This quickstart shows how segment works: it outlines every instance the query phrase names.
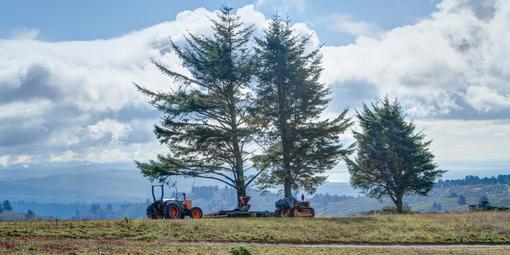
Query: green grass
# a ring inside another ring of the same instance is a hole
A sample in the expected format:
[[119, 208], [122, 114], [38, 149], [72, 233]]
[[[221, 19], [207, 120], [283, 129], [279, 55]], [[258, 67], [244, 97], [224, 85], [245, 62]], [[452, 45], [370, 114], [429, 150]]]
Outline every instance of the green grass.
[[[364, 253], [367, 249], [352, 249], [314, 248], [312, 253], [309, 247], [293, 248], [288, 245], [269, 247], [255, 243], [288, 244], [298, 243], [303, 244], [356, 243], [375, 244], [510, 244], [510, 212], [484, 212], [476, 213], [393, 215], [339, 218], [294, 219], [280, 218], [211, 219], [191, 220], [129, 220], [107, 221], [45, 221], [23, 222], [0, 222], [0, 255], [9, 251], [41, 253], [53, 251], [62, 252], [72, 250], [83, 252], [98, 252], [103, 250], [121, 253], [136, 253], [149, 250], [155, 253], [176, 253], [179, 248], [186, 254], [223, 254], [232, 246], [227, 243], [237, 242], [246, 243], [259, 254], [341, 254], [341, 252]], [[411, 250], [402, 250], [402, 254], [416, 254]], [[212, 246], [200, 243], [200, 241], [218, 243]], [[181, 243], [183, 241], [197, 242], [192, 245]], [[386, 252], [383, 248], [378, 252]], [[92, 247], [88, 250], [82, 247]], [[283, 253], [272, 252], [276, 250]]]

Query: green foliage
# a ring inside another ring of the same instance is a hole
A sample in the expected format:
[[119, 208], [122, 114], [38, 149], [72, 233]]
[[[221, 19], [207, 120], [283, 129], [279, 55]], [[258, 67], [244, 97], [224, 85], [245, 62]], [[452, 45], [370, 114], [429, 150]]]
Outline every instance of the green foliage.
[[258, 85], [256, 89], [259, 99], [253, 112], [256, 117], [256, 123], [265, 131], [260, 138], [260, 142], [264, 147], [264, 154], [259, 156], [255, 160], [256, 166], [264, 171], [259, 180], [259, 184], [266, 188], [283, 185], [285, 196], [292, 196], [292, 190], [302, 188], [311, 193], [315, 192], [316, 186], [324, 182], [326, 178], [324, 172], [337, 164], [340, 156], [349, 153], [339, 142], [340, 136], [351, 124], [344, 111], [335, 119], [317, 120], [328, 104], [329, 89], [318, 81], [322, 71], [319, 49], [308, 52], [310, 37], [298, 35], [291, 27], [289, 23], [276, 15], [270, 23], [264, 37], [257, 39], [256, 57]]
[[25, 213], [25, 218], [29, 220], [33, 219], [35, 218], [35, 214], [32, 210], [28, 210], [26, 214]]
[[151, 103], [164, 114], [162, 122], [156, 126], [154, 131], [160, 143], [168, 145], [170, 152], [166, 155], [158, 155], [156, 159], [147, 163], [135, 162], [143, 174], [153, 180], [166, 181], [168, 177], [178, 175], [211, 179], [216, 180], [236, 189], [240, 195], [244, 195], [246, 189], [258, 175], [245, 176], [245, 172], [249, 170], [245, 165], [252, 153], [246, 148], [252, 142], [255, 129], [247, 124], [251, 117], [248, 111], [253, 105], [254, 98], [249, 87], [253, 72], [253, 63], [251, 54], [247, 45], [252, 36], [253, 28], [244, 26], [237, 15], [232, 14], [232, 8], [224, 7], [216, 19], [212, 19], [213, 36], [209, 37], [190, 34], [186, 37], [186, 45], [180, 48], [172, 41], [171, 46], [192, 76], [187, 76], [168, 69], [160, 63], [155, 62], [156, 66], [165, 74], [174, 79], [180, 86], [168, 92], [154, 92], [140, 86], [136, 85], [140, 91], [151, 98]]
[[436, 180], [445, 172], [438, 169], [433, 161], [434, 157], [429, 148], [431, 141], [426, 141], [423, 133], [415, 131], [415, 124], [411, 121], [405, 121], [406, 117], [398, 101], [391, 102], [387, 97], [383, 100], [369, 105], [364, 104], [362, 112], [357, 112], [357, 117], [361, 130], [353, 132], [356, 142], [357, 153], [354, 160], [346, 159], [353, 187], [359, 188], [369, 196], [379, 199], [388, 196], [396, 205], [398, 212], [403, 212], [403, 197], [410, 194], [425, 195], [432, 189]]
[[236, 247], [232, 247], [227, 254], [230, 255], [250, 255], [252, 254], [249, 249], [243, 246], [234, 246]]

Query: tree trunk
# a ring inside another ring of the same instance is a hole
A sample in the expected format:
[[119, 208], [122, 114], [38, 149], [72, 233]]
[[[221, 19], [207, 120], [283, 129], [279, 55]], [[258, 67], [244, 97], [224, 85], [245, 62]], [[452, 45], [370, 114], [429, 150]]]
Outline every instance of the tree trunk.
[[[279, 77], [278, 88], [278, 99], [279, 121], [280, 131], [282, 146], [282, 153], [284, 178], [283, 182], [284, 186], [284, 197], [292, 197], [292, 179], [290, 150], [291, 150], [290, 132], [288, 124], [289, 115], [288, 111], [284, 77]], [[281, 76], [282, 71], [280, 71]]]
[[398, 214], [402, 214], [404, 212], [403, 207], [403, 196], [398, 196], [396, 199], [395, 203], [397, 211]]
[[[237, 176], [236, 180], [237, 202], [237, 208], [240, 209], [243, 205], [240, 198], [242, 196], [246, 196], [246, 183], [244, 173], [244, 165], [241, 148], [239, 142], [237, 122], [237, 117], [234, 103], [235, 99], [231, 98], [230, 102], [229, 107], [231, 118], [232, 138], [231, 142], [232, 142], [234, 158], [234, 167], [235, 175]], [[232, 91], [228, 94], [232, 95], [235, 93]]]
[[246, 188], [243, 182], [243, 185], [241, 185], [236, 188], [237, 190], [237, 208], [240, 209], [243, 207], [243, 203], [241, 201], [240, 197], [245, 196], [246, 196]]
[[290, 147], [288, 144], [288, 138], [286, 137], [288, 133], [288, 130], [282, 137], [283, 160], [284, 178], [284, 197], [291, 197], [292, 195], [292, 176], [290, 162], [290, 158], [289, 151]]

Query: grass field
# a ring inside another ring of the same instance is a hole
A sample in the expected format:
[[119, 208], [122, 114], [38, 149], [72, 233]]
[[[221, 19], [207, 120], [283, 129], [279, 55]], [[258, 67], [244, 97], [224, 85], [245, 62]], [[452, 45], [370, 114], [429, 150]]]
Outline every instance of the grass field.
[[[363, 254], [383, 253], [392, 254], [397, 252], [404, 254], [450, 254], [457, 251], [467, 254], [483, 254], [484, 250], [460, 248], [452, 249], [433, 249], [389, 248], [381, 247], [377, 248], [292, 246], [292, 244], [401, 244], [405, 245], [420, 244], [510, 244], [510, 212], [485, 212], [481, 213], [421, 214], [396, 216], [392, 215], [342, 218], [295, 219], [281, 218], [213, 219], [189, 220], [129, 220], [107, 221], [45, 221], [23, 222], [0, 222], [0, 254], [9, 253], [68, 253], [72, 251], [78, 253], [107, 253], [216, 254], [225, 254], [230, 248], [238, 243], [243, 243], [255, 254]], [[510, 254], [510, 250], [504, 247], [491, 250], [489, 254]]]

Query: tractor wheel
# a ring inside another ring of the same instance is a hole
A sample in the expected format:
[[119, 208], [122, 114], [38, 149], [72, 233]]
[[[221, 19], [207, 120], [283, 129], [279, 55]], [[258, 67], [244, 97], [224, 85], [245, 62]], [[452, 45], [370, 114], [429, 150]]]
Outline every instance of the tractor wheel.
[[156, 219], [157, 217], [156, 212], [154, 211], [156, 211], [153, 204], [151, 204], [147, 207], [146, 212], [146, 214], [148, 219]]
[[181, 212], [180, 208], [177, 204], [173, 203], [166, 203], [164, 209], [164, 214], [165, 218], [172, 219], [179, 219], [181, 214]]
[[280, 211], [280, 216], [283, 217], [289, 217], [290, 215], [290, 210], [292, 209], [284, 209]]
[[162, 218], [162, 216], [161, 203], [152, 203], [147, 207], [146, 212], [147, 218], [152, 219], [157, 219]]
[[298, 214], [299, 213], [297, 209], [296, 208], [293, 208], [289, 209], [289, 215], [287, 216], [292, 217], [299, 217]]
[[198, 207], [194, 207], [190, 209], [189, 214], [190, 218], [194, 219], [198, 219], [202, 218], [203, 214], [201, 209]]

